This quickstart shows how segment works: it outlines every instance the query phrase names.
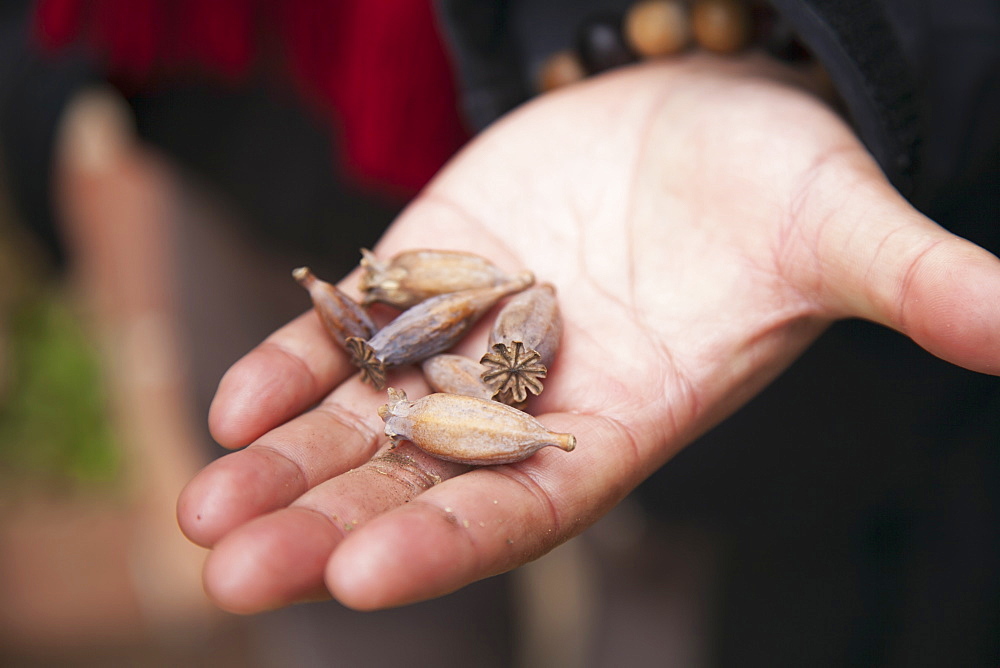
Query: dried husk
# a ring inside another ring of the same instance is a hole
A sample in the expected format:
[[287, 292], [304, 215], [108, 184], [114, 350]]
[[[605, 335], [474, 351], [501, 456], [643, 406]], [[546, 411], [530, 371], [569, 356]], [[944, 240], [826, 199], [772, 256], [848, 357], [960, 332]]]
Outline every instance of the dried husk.
[[532, 272], [523, 272], [507, 282], [497, 286], [471, 289], [432, 297], [407, 310], [366, 341], [359, 337], [348, 338], [346, 344], [354, 364], [361, 369], [363, 381], [369, 382], [377, 389], [384, 388], [386, 368], [419, 362], [453, 346], [480, 317], [503, 297], [530, 287], [534, 281]]
[[543, 447], [554, 446], [569, 452], [575, 448], [576, 439], [573, 435], [550, 431], [533, 417], [517, 409], [498, 402], [474, 397], [442, 393], [434, 393], [410, 403], [402, 389], [388, 388], [389, 401], [378, 410], [385, 423], [385, 434], [395, 442], [407, 439], [428, 453], [445, 460], [474, 465], [490, 465], [511, 463], [525, 460]]
[[510, 282], [514, 277], [507, 274], [483, 257], [468, 252], [421, 249], [405, 251], [395, 256], [388, 262], [380, 261], [370, 250], [362, 249], [361, 265], [363, 272], [360, 283], [364, 304], [378, 302], [405, 309], [433, 296], [475, 288], [491, 287]]
[[555, 359], [562, 333], [562, 320], [553, 285], [546, 283], [524, 291], [510, 300], [499, 313], [490, 334], [490, 352], [483, 356], [480, 363], [488, 369], [483, 374], [483, 380], [494, 389], [494, 398], [509, 403], [524, 403], [529, 392], [537, 396], [544, 389], [541, 379], [546, 377], [548, 368]]
[[483, 381], [482, 377], [485, 367], [474, 360], [461, 355], [446, 353], [442, 353], [428, 358], [421, 363], [421, 367], [425, 380], [435, 392], [471, 396], [488, 400], [492, 398], [495, 390]]
[[308, 292], [315, 309], [325, 329], [336, 343], [346, 349], [346, 340], [351, 337], [369, 338], [377, 331], [377, 327], [363, 308], [334, 285], [316, 277], [308, 267], [299, 267], [293, 271], [293, 276]]

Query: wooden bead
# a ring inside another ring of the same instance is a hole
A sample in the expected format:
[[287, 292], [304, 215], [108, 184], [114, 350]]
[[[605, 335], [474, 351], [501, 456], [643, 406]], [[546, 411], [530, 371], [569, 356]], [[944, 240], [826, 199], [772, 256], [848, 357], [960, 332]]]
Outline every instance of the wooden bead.
[[632, 6], [625, 16], [623, 28], [626, 40], [632, 49], [642, 57], [653, 58], [678, 53], [688, 45], [691, 35], [689, 16], [685, 4], [679, 0], [644, 0]]
[[537, 84], [539, 92], [546, 92], [581, 80], [586, 77], [586, 72], [575, 52], [568, 50], [555, 53], [547, 59], [539, 71], [537, 79]]
[[692, 8], [691, 17], [691, 27], [695, 39], [700, 46], [708, 50], [725, 54], [734, 53], [742, 49], [749, 43], [752, 32], [752, 22], [749, 12], [744, 4], [738, 0], [696, 0]]
[[621, 31], [621, 18], [613, 16], [598, 16], [585, 21], [580, 27], [577, 37], [577, 51], [585, 69], [591, 75], [634, 62], [637, 58], [625, 41]]

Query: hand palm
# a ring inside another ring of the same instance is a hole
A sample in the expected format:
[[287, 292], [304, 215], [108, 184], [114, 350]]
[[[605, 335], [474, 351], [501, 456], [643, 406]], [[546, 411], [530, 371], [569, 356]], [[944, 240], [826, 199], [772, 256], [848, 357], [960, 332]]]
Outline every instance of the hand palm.
[[[379, 254], [442, 244], [481, 253], [510, 269], [529, 268], [557, 286], [566, 326], [560, 355], [531, 410], [556, 430], [576, 433], [580, 446], [571, 454], [546, 449], [519, 465], [472, 470], [435, 463], [411, 450], [409, 459], [379, 459], [372, 476], [335, 476], [369, 459], [381, 440], [374, 408], [385, 399], [352, 379], [340, 384], [317, 410], [294, 417], [337, 385], [349, 371], [309, 317], [291, 324], [229, 372], [213, 409], [213, 429], [225, 445], [257, 444], [209, 467], [187, 488], [180, 505], [181, 524], [194, 540], [217, 547], [205, 570], [208, 589], [225, 608], [248, 611], [286, 603], [316, 592], [323, 580], [341, 601], [362, 608], [399, 604], [439, 594], [531, 559], [588, 526], [679, 448], [733, 410], [789, 363], [834, 317], [867, 316], [905, 330], [931, 350], [971, 367], [997, 362], [981, 356], [988, 332], [965, 328], [962, 340], [944, 338], [930, 326], [932, 316], [907, 305], [912, 290], [931, 289], [932, 267], [964, 260], [972, 270], [997, 271], [994, 258], [942, 231], [902, 203], [844, 124], [819, 101], [744, 64], [730, 65], [709, 59], [626, 71], [537, 100], [476, 140], [397, 221], [380, 244]], [[472, 357], [486, 352], [482, 328], [460, 346]], [[438, 486], [421, 483], [434, 476], [454, 478]], [[407, 569], [394, 568], [403, 549], [407, 555]], [[344, 539], [355, 520], [365, 525]], [[403, 373], [403, 385], [419, 382]]]

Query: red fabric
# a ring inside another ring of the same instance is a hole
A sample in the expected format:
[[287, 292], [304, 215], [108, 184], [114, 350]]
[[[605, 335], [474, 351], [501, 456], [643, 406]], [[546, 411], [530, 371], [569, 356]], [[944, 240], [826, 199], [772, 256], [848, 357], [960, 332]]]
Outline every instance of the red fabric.
[[109, 60], [117, 71], [117, 75], [133, 80], [143, 80], [151, 75], [158, 56], [162, 51], [164, 35], [158, 27], [164, 24], [162, 9], [157, 0], [131, 0], [124, 2], [117, 0], [98, 0], [93, 3], [91, 21], [92, 31], [90, 37], [96, 47], [105, 50]]
[[407, 195], [421, 188], [467, 138], [458, 113], [452, 70], [428, 0], [153, 0], [35, 0], [35, 34], [39, 44], [53, 52], [75, 43], [84, 43], [104, 59], [111, 79], [128, 91], [137, 91], [190, 75], [194, 69], [234, 84], [247, 78], [261, 59], [276, 60], [299, 87], [305, 100], [327, 117], [339, 139], [342, 160], [349, 173], [365, 183]]
[[246, 0], [176, 0], [175, 21], [181, 21], [175, 37], [175, 58], [180, 62], [204, 63], [213, 67], [215, 71], [233, 80], [238, 80], [249, 74], [255, 54], [254, 46], [255, 20], [248, 10]]
[[34, 16], [34, 36], [37, 42], [44, 48], [50, 50], [59, 50], [69, 45], [78, 37], [81, 30], [82, 0], [46, 0], [37, 4]]

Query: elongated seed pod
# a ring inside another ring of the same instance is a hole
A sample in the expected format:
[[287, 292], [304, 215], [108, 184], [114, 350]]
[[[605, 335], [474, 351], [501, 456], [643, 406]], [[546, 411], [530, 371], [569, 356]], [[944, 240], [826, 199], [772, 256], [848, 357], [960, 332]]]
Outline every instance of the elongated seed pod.
[[361, 266], [364, 270], [360, 283], [364, 303], [381, 302], [404, 310], [432, 296], [474, 288], [494, 286], [509, 282], [513, 278], [484, 258], [472, 253], [421, 249], [405, 251], [395, 256], [388, 262], [380, 261], [370, 250], [362, 249]]
[[546, 377], [548, 368], [554, 360], [562, 334], [562, 321], [553, 285], [546, 283], [527, 290], [513, 298], [500, 310], [490, 335], [491, 352], [483, 356], [480, 363], [487, 368], [482, 379], [494, 389], [494, 398], [509, 403], [522, 403], [526, 401], [528, 392], [537, 395], [544, 389], [540, 379]]
[[384, 388], [386, 368], [419, 362], [452, 346], [464, 335], [468, 328], [501, 298], [529, 287], [535, 281], [531, 272], [523, 272], [504, 284], [486, 288], [476, 288], [432, 297], [409, 309], [379, 331], [367, 341], [359, 337], [349, 337], [346, 342], [353, 363], [361, 369], [363, 381], [369, 382], [377, 389]]
[[428, 358], [421, 363], [421, 368], [425, 379], [434, 391], [475, 397], [488, 400], [492, 398], [495, 390], [483, 381], [482, 377], [485, 367], [474, 360], [461, 355], [442, 353]]
[[316, 277], [308, 267], [299, 267], [293, 271], [293, 277], [308, 291], [316, 311], [324, 327], [336, 343], [346, 349], [346, 340], [350, 337], [370, 338], [378, 329], [363, 308], [334, 285]]
[[505, 464], [524, 460], [544, 446], [556, 446], [568, 452], [575, 448], [576, 439], [573, 435], [551, 431], [527, 413], [497, 402], [473, 397], [441, 393], [431, 394], [411, 403], [403, 391], [389, 387], [389, 402], [379, 408], [379, 414], [385, 423], [385, 434], [395, 441], [408, 440], [432, 455], [449, 461], [477, 465]]

